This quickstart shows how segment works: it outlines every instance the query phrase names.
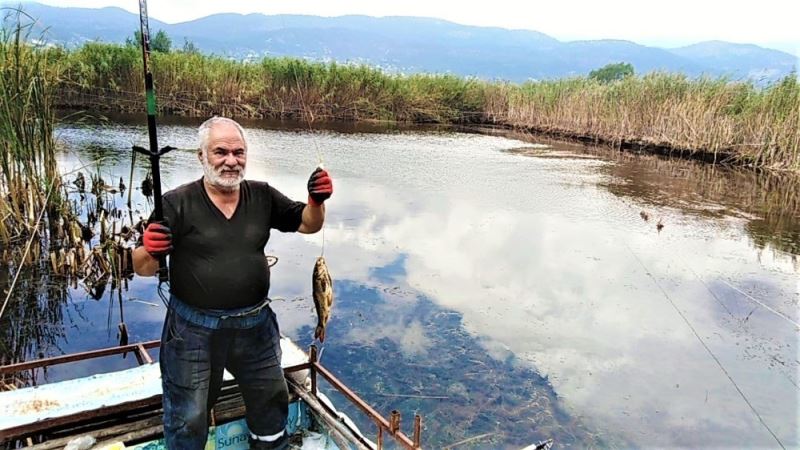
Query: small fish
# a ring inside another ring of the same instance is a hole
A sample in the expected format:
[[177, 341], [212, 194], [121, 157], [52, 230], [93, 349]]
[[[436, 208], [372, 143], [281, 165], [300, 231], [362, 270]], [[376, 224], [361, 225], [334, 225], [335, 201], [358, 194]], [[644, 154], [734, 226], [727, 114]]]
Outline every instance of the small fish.
[[640, 212], [640, 216], [644, 221], [648, 221], [649, 220], [649, 216], [648, 213], [643, 210], [643, 211]]
[[660, 217], [656, 225], [657, 231], [660, 233], [661, 230], [663, 229], [664, 225], [661, 220]]
[[329, 320], [334, 299], [332, 282], [324, 257], [321, 256], [317, 258], [314, 268], [312, 278], [312, 286], [313, 298], [318, 317], [318, 324], [315, 330], [314, 338], [324, 343], [325, 335], [325, 328], [328, 320]]

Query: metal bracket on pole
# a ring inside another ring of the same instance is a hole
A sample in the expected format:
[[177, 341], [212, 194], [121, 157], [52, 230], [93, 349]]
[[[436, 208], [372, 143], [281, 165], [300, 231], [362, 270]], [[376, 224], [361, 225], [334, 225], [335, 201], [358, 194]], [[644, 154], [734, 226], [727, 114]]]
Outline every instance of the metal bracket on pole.
[[[161, 188], [160, 167], [160, 157], [176, 148], [167, 145], [159, 150], [150, 150], [137, 146], [133, 146], [133, 151], [140, 153], [146, 156], [150, 159], [151, 169], [153, 180], [154, 214], [154, 219], [159, 222], [164, 220]], [[169, 277], [166, 261], [166, 256], [159, 256], [159, 265], [158, 274], [159, 282], [163, 282], [168, 281]]]

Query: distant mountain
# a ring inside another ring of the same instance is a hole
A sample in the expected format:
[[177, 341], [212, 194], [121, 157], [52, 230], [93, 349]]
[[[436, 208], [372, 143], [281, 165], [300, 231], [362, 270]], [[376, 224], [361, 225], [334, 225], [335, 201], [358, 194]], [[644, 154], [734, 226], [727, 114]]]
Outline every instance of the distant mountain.
[[[80, 45], [87, 41], [124, 42], [126, 37], [130, 37], [139, 26], [138, 16], [119, 8], [109, 7], [99, 9], [79, 8], [58, 8], [35, 3], [1, 2], [3, 8], [17, 8], [21, 6], [25, 13], [36, 19], [36, 25], [32, 32], [34, 36], [44, 32], [48, 41], [73, 46]], [[150, 17], [150, 26], [154, 29], [167, 29], [168, 25]], [[10, 11], [3, 11], [3, 16]]]
[[712, 66], [720, 73], [735, 74], [744, 78], [759, 79], [772, 79], [779, 78], [792, 71], [797, 69], [797, 59], [786, 53], [777, 50], [767, 49], [751, 44], [736, 44], [720, 41], [708, 41], [669, 50], [674, 54], [689, 59], [703, 61], [708, 66]]
[[[761, 81], [771, 81], [785, 76], [797, 68], [797, 58], [790, 54], [753, 45], [711, 41], [674, 49], [666, 49], [644, 46], [628, 41], [608, 40], [563, 42], [539, 32], [488, 27], [467, 26], [436, 19], [412, 17], [382, 17], [355, 16], [327, 17], [292, 15], [230, 14], [213, 15], [188, 22], [169, 24], [150, 18], [151, 34], [161, 29], [169, 34], [175, 47], [180, 47], [186, 38], [205, 52], [241, 59], [268, 56], [294, 56], [324, 61], [357, 62], [378, 66], [390, 71], [406, 73], [451, 73], [464, 76], [515, 81], [582, 75], [610, 63], [630, 62], [638, 73], [660, 70], [686, 73], [692, 77], [703, 74]], [[52, 7], [34, 3], [24, 3], [25, 12], [38, 19], [38, 29], [47, 29], [48, 41], [74, 46], [93, 40], [121, 43], [138, 28], [138, 16], [118, 8], [89, 9]]]
[[680, 72], [695, 75], [709, 72], [709, 67], [703, 63], [701, 59], [685, 57], [663, 49], [643, 46], [629, 41], [611, 40], [596, 40], [594, 41], [578, 41], [566, 43], [567, 54], [580, 56], [570, 60], [570, 64], [577, 69], [577, 73], [585, 74], [592, 70], [612, 62], [630, 62], [634, 66], [636, 73], [644, 73], [659, 70], [663, 71]]

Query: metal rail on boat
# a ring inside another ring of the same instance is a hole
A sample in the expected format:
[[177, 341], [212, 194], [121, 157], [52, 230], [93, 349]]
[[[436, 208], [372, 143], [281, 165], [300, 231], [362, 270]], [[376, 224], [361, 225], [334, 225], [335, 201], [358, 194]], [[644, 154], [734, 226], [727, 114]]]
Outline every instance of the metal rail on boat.
[[420, 414], [415, 414], [413, 438], [409, 437], [400, 431], [400, 425], [401, 415], [399, 411], [393, 410], [389, 419], [385, 418], [339, 380], [319, 362], [316, 346], [312, 345], [309, 352], [310, 356], [309, 362], [284, 369], [285, 374], [303, 370], [310, 370], [311, 378], [311, 393], [317, 393], [317, 374], [322, 375], [331, 385], [364, 413], [372, 419], [378, 428], [378, 434], [377, 439], [378, 449], [382, 449], [383, 433], [386, 432], [405, 448], [410, 449], [420, 449], [421, 419]]
[[[409, 437], [400, 430], [401, 414], [394, 409], [388, 419], [379, 413], [350, 389], [319, 362], [316, 346], [311, 345], [308, 362], [283, 368], [286, 375], [308, 369], [312, 388], [308, 391], [287, 377], [290, 385], [302, 399], [308, 403], [313, 403], [312, 408], [322, 408], [331, 416], [338, 419], [338, 424], [334, 421], [328, 425], [339, 428], [348, 426], [331, 407], [328, 402], [320, 399], [317, 388], [317, 376], [321, 375], [330, 385], [346, 398], [371, 420], [377, 427], [377, 449], [382, 450], [385, 433], [407, 450], [421, 449], [421, 415], [415, 414], [413, 436]], [[161, 394], [122, 404], [109, 406], [58, 417], [50, 418], [11, 428], [0, 430], [0, 441], [15, 437], [29, 436], [46, 430], [65, 425], [115, 415], [129, 411], [161, 405]], [[159, 340], [144, 342], [28, 361], [0, 367], [0, 376], [38, 368], [131, 352], [135, 355], [139, 365], [152, 364], [154, 360], [147, 350], [161, 346]], [[368, 448], [375, 444], [365, 442], [359, 442]]]

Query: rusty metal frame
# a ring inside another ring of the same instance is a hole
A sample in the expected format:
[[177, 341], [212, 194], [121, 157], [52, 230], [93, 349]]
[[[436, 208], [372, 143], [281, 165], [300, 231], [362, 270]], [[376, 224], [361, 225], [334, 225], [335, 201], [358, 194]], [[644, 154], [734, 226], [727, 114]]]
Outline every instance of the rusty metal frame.
[[[284, 373], [290, 373], [309, 369], [311, 381], [311, 394], [317, 398], [317, 374], [321, 375], [332, 386], [374, 422], [378, 428], [377, 441], [377, 450], [382, 450], [384, 432], [389, 434], [404, 448], [410, 450], [420, 449], [421, 423], [421, 416], [415, 413], [413, 438], [409, 437], [400, 431], [401, 416], [399, 411], [393, 410], [388, 420], [351, 390], [318, 361], [317, 347], [312, 345], [309, 352], [309, 362], [284, 368]], [[131, 352], [135, 353], [139, 365], [150, 364], [154, 362], [147, 349], [160, 347], [160, 339], [144, 342], [34, 360], [0, 367], [0, 375], [19, 372], [26, 370]], [[0, 431], [0, 439], [16, 436], [22, 436], [44, 430], [48, 428], [154, 405], [161, 403], [161, 395], [153, 397], [56, 418], [39, 421], [35, 423]], [[327, 408], [326, 403], [320, 402]]]
[[4, 366], [0, 367], [0, 374], [4, 374], [13, 373], [35, 368], [73, 362], [131, 352], [135, 352], [139, 364], [152, 363], [153, 361], [146, 349], [160, 347], [160, 340], [154, 340], [145, 342], [101, 349], [77, 353], [46, 358]]
[[415, 414], [413, 438], [409, 437], [400, 431], [401, 413], [393, 409], [389, 421], [368, 404], [323, 366], [318, 362], [316, 346], [312, 345], [309, 352], [310, 360], [306, 363], [285, 368], [283, 372], [288, 373], [304, 370], [310, 370], [311, 377], [312, 395], [317, 396], [317, 374], [321, 375], [332, 386], [372, 420], [378, 428], [377, 441], [377, 449], [381, 450], [383, 446], [383, 432], [387, 433], [406, 449], [412, 450], [421, 448], [421, 424], [422, 420], [420, 414]]

